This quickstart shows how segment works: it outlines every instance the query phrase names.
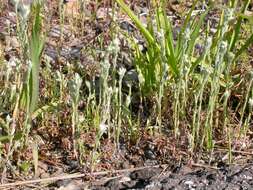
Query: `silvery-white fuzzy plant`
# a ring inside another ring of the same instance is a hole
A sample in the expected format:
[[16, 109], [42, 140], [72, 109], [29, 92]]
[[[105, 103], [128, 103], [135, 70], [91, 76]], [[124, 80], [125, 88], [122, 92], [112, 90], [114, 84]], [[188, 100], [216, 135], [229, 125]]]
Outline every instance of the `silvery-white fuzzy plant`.
[[217, 45], [215, 53], [213, 71], [211, 79], [211, 89], [208, 107], [207, 114], [207, 116], [205, 124], [206, 137], [207, 147], [210, 149], [214, 148], [213, 147], [212, 130], [213, 132], [213, 114], [215, 110], [217, 102], [218, 95], [220, 90], [220, 78], [224, 71], [226, 66], [225, 57], [229, 50], [228, 43], [228, 42], [223, 39], [226, 32], [228, 31], [229, 27], [229, 22], [233, 17], [233, 9], [227, 9], [224, 11], [223, 22], [222, 24], [221, 22], [221, 30], [220, 36], [218, 39]]
[[19, 41], [22, 48], [22, 52], [23, 60], [27, 59], [28, 55], [28, 38], [27, 34], [28, 26], [27, 20], [28, 22], [29, 15], [31, 11], [31, 3], [29, 2], [24, 2], [21, 0], [11, 0], [12, 5], [16, 8], [15, 9], [17, 16], [17, 32]]
[[31, 5], [33, 2], [33, 0], [10, 0], [10, 3], [14, 6], [16, 11], [22, 19], [26, 20], [26, 18], [27, 20], [30, 13]]
[[229, 147], [228, 148], [229, 162], [233, 161], [232, 160], [232, 152], [231, 141], [232, 137], [231, 136], [231, 132], [230, 127], [228, 121], [229, 123], [228, 108], [228, 101], [231, 94], [231, 88], [233, 84], [232, 79], [231, 81], [230, 71], [232, 64], [233, 58], [234, 60], [234, 55], [232, 52], [228, 52], [227, 55], [227, 62], [224, 69], [224, 77], [226, 81], [225, 91], [223, 95], [223, 111], [224, 109], [223, 116], [223, 127], [225, 131], [225, 134], [227, 134], [228, 144]]
[[117, 119], [118, 119], [117, 123], [116, 136], [116, 141], [119, 149], [119, 139], [121, 131], [122, 117], [122, 101], [123, 103], [122, 98], [122, 81], [124, 76], [126, 72], [126, 69], [124, 68], [120, 68], [119, 71], [119, 80], [118, 85], [119, 83], [118, 92], [118, 102]]
[[[252, 112], [251, 114], [252, 108], [253, 91], [253, 70], [251, 71], [250, 71], [248, 75], [249, 75], [249, 81], [248, 86], [245, 97], [244, 103], [241, 110], [241, 115], [240, 122], [241, 130], [240, 134], [242, 131], [245, 137], [250, 123]], [[249, 108], [249, 112], [248, 117], [244, 120], [246, 108], [248, 106]]]
[[80, 90], [82, 83], [82, 79], [78, 73], [75, 73], [73, 80], [70, 81], [69, 87], [71, 100], [72, 106], [72, 133], [74, 152], [75, 156], [77, 157], [76, 139], [76, 135], [81, 132], [80, 131], [79, 125], [80, 119], [78, 111], [78, 108], [80, 96]]

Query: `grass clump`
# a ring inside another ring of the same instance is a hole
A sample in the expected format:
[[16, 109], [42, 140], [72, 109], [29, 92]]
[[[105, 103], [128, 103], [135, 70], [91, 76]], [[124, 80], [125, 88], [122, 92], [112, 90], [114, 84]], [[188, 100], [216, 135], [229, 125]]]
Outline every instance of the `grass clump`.
[[[180, 128], [189, 126], [190, 130], [190, 134], [191, 149], [193, 150], [197, 147], [205, 147], [209, 150], [213, 149], [215, 145], [215, 141], [213, 136], [217, 128], [227, 128], [226, 134], [228, 137], [230, 153], [231, 153], [231, 132], [229, 128], [231, 118], [228, 116], [229, 104], [228, 102], [232, 91], [236, 88], [232, 73], [235, 68], [240, 55], [248, 49], [252, 44], [252, 36], [246, 39], [239, 49], [237, 44], [240, 37], [240, 31], [242, 23], [242, 17], [236, 15], [235, 11], [236, 7], [236, 2], [229, 5], [222, 11], [216, 31], [213, 35], [210, 30], [211, 22], [204, 23], [206, 16], [213, 8], [210, 7], [198, 15], [193, 16], [193, 12], [199, 1], [194, 1], [191, 9], [186, 16], [179, 33], [175, 39], [173, 36], [173, 31], [171, 21], [166, 12], [166, 2], [162, 1], [158, 6], [154, 8], [154, 13], [149, 13], [147, 27], [143, 25], [135, 14], [127, 6], [123, 1], [117, 0], [117, 2], [124, 12], [130, 17], [145, 40], [147, 51], [143, 52], [135, 44], [135, 65], [138, 72], [143, 92], [159, 92], [157, 104], [160, 123], [162, 123], [161, 111], [167, 108], [160, 108], [167, 96], [171, 97], [172, 115], [174, 134], [178, 136]], [[243, 115], [246, 105], [248, 105], [248, 95], [252, 88], [250, 82], [250, 86], [246, 86], [247, 90], [241, 113]], [[218, 109], [223, 106], [223, 121], [217, 120], [215, 114], [219, 114]], [[243, 14], [249, 5], [249, 0], [242, 3], [241, 13]], [[223, 105], [221, 99], [221, 94], [223, 94]], [[201, 47], [201, 52], [196, 48]]]

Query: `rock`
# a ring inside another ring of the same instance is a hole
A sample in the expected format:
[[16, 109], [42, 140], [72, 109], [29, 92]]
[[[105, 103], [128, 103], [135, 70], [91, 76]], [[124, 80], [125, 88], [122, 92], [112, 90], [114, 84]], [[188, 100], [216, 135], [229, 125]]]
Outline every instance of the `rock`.
[[129, 85], [133, 86], [137, 85], [139, 80], [138, 75], [138, 73], [133, 69], [129, 71], [124, 75], [123, 80], [123, 84], [129, 86]]

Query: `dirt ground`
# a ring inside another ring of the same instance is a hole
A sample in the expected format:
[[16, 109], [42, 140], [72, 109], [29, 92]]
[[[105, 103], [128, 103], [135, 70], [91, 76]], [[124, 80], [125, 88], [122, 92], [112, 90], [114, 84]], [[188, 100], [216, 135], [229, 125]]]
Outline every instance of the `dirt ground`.
[[[75, 190], [89, 189], [94, 190], [127, 190], [125, 189], [146, 190], [222, 190], [249, 190], [253, 188], [253, 164], [251, 163], [240, 165], [234, 165], [228, 166], [223, 163], [219, 163], [219, 167], [213, 168], [204, 165], [186, 166], [181, 166], [171, 169], [164, 165], [161, 167], [158, 166], [154, 167], [149, 167], [138, 169], [126, 170], [119, 172], [115, 175], [107, 176], [98, 180], [94, 180], [88, 183], [82, 180], [74, 179], [70, 179], [60, 180], [50, 185], [50, 187], [44, 187], [43, 189]], [[26, 189], [34, 189], [32, 188], [23, 188]]]
[[[101, 185], [96, 185], [91, 187], [91, 189], [143, 189], [154, 190], [158, 189], [167, 190], [202, 190], [206, 189], [219, 190], [244, 190], [253, 188], [253, 164], [248, 164], [244, 166], [221, 166], [217, 169], [190, 168], [186, 166], [184, 166], [173, 171], [167, 171], [161, 168], [150, 168], [138, 171], [131, 172], [127, 178], [120, 178], [112, 179]], [[127, 180], [129, 181], [124, 181], [124, 179]]]

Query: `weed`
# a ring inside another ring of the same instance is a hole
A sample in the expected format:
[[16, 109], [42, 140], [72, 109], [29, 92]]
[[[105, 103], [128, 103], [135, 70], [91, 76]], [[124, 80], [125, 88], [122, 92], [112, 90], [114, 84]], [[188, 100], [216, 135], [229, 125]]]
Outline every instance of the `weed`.
[[[236, 17], [235, 14], [236, 1], [234, 1], [222, 12], [216, 32], [212, 37], [210, 33], [210, 28], [208, 22], [206, 29], [203, 29], [203, 22], [211, 7], [199, 15], [193, 16], [193, 12], [199, 1], [194, 1], [191, 9], [187, 14], [177, 38], [173, 38], [172, 34], [173, 32], [171, 22], [165, 11], [166, 3], [164, 1], [154, 9], [155, 14], [151, 13], [147, 16], [149, 20], [146, 27], [122, 0], [117, 0], [117, 2], [125, 13], [130, 17], [145, 40], [146, 40], [147, 52], [142, 52], [135, 43], [135, 62], [144, 96], [153, 91], [158, 91], [157, 100], [158, 115], [157, 120], [160, 127], [162, 119], [161, 114], [162, 97], [165, 95], [164, 88], [171, 90], [165, 94], [172, 94], [173, 117], [172, 117], [175, 137], [179, 135], [181, 125], [186, 121], [191, 127], [191, 149], [193, 150], [196, 144], [203, 147], [204, 143], [207, 149], [212, 150], [214, 146], [213, 134], [215, 126], [219, 127], [214, 118], [214, 114], [220, 106], [219, 99], [220, 93], [224, 92], [223, 101], [223, 125], [228, 135], [229, 146], [231, 146], [231, 136], [230, 134], [228, 113], [228, 102], [231, 91], [234, 87], [233, 78], [230, 74], [236, 60], [252, 43], [252, 34], [238, 50], [235, 47], [238, 41], [242, 24], [242, 17]], [[247, 94], [241, 114], [242, 116], [246, 107], [251, 86], [247, 89]], [[190, 124], [187, 115], [187, 111], [191, 110], [191, 106], [193, 108], [192, 123]], [[243, 14], [249, 5], [249, 1], [244, 1], [240, 14]], [[197, 55], [196, 43], [204, 49]], [[204, 97], [205, 90], [210, 94], [208, 99]], [[208, 102], [207, 107], [202, 105], [204, 101]], [[231, 26], [232, 21], [236, 19], [236, 24]], [[195, 97], [192, 105], [190, 96]], [[205, 113], [204, 124], [202, 117], [204, 111]], [[231, 147], [230, 148], [230, 159], [231, 161]]]

